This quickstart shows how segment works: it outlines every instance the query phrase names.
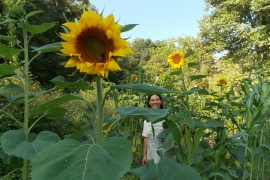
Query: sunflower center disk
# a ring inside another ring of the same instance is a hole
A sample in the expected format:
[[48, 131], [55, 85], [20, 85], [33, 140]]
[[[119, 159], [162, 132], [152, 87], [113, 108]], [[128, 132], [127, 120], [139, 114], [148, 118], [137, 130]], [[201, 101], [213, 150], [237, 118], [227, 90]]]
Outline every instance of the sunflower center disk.
[[176, 65], [177, 64], [180, 62], [180, 58], [179, 57], [175, 57], [174, 59], [173, 57], [173, 61]]
[[105, 32], [100, 29], [96, 28], [90, 28], [85, 30], [78, 36], [77, 41], [77, 48], [83, 60], [88, 62], [95, 63], [101, 63], [101, 62], [105, 63], [108, 59], [109, 52], [113, 50], [114, 48], [112, 40], [107, 38]]
[[89, 37], [84, 43], [84, 51], [90, 59], [95, 59], [95, 61], [103, 61], [105, 57], [106, 50], [106, 46], [103, 41], [102, 41], [97, 37]]

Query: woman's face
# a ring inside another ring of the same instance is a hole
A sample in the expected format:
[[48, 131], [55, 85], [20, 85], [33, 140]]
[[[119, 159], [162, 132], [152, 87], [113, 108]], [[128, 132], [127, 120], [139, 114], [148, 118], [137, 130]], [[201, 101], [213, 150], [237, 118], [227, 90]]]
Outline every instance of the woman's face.
[[150, 106], [155, 109], [160, 109], [160, 107], [162, 103], [162, 100], [158, 97], [160, 96], [154, 95], [153, 94], [150, 98], [149, 103]]

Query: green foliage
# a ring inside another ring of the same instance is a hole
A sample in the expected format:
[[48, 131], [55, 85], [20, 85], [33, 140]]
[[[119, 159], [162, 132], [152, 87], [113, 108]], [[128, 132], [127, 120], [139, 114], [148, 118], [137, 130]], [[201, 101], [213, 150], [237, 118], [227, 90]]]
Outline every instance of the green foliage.
[[[10, 32], [11, 36], [0, 36], [1, 44], [0, 53], [8, 63], [0, 64], [0, 100], [1, 144], [0, 159], [10, 167], [17, 168], [23, 167], [23, 178], [27, 180], [28, 170], [27, 160], [30, 160], [31, 175], [33, 179], [61, 179], [74, 178], [81, 179], [85, 177], [93, 179], [137, 179], [134, 175], [141, 179], [269, 179], [269, 114], [270, 98], [269, 69], [266, 63], [251, 66], [249, 74], [240, 73], [244, 64], [234, 64], [227, 61], [215, 60], [211, 52], [228, 50], [226, 58], [234, 61], [239, 58], [239, 62], [268, 60], [267, 49], [268, 45], [262, 38], [267, 39], [267, 26], [265, 16], [258, 12], [268, 12], [267, 5], [255, 0], [251, 6], [244, 2], [218, 1], [208, 0], [206, 5], [213, 8], [211, 14], [201, 21], [202, 33], [200, 38], [180, 37], [153, 43], [151, 40], [137, 39], [131, 45], [135, 54], [123, 59], [119, 66], [128, 71], [126, 79], [123, 74], [115, 77], [125, 83], [118, 85], [102, 81], [96, 81], [90, 85], [86, 80], [74, 78], [78, 81], [69, 82], [69, 78], [58, 76], [50, 81], [54, 87], [44, 91], [31, 80], [31, 76], [21, 69], [32, 67], [33, 73], [37, 68], [43, 76], [48, 76], [42, 68], [58, 73], [63, 72], [51, 61], [60, 62], [65, 57], [55, 57], [44, 52], [57, 52], [61, 47], [57, 40], [48, 29], [59, 32], [60, 25], [65, 21], [61, 12], [65, 12], [68, 19], [76, 17], [83, 8], [80, 3], [90, 4], [85, 1], [72, 1], [58, 2], [53, 1], [39, 2], [35, 6], [31, 0], [24, 6], [27, 10], [37, 8], [45, 12], [35, 11], [26, 15], [29, 24], [22, 23], [20, 19], [10, 19], [2, 22], [3, 28], [0, 33]], [[164, 130], [157, 138], [164, 138], [165, 142], [163, 147], [170, 145], [173, 138], [174, 146], [169, 152], [176, 155], [176, 162], [164, 159], [157, 164], [150, 160], [145, 166], [141, 166], [143, 138], [141, 136], [143, 120], [155, 122], [165, 119]], [[23, 59], [26, 63], [24, 67], [19, 59], [22, 51], [21, 42], [28, 42], [26, 37], [20, 39], [21, 32], [15, 30], [15, 26], [6, 22], [18, 22], [22, 31], [28, 29], [28, 35], [33, 41], [30, 59]], [[183, 51], [185, 55], [185, 65], [177, 70], [170, 69], [167, 64], [167, 56], [175, 51]], [[147, 94], [162, 93], [165, 109], [159, 110], [144, 108]], [[222, 77], [228, 80], [227, 86], [217, 86], [217, 80]], [[19, 171], [4, 169], [11, 172], [7, 178], [18, 178]], [[62, 89], [75, 90], [73, 94], [63, 94]], [[121, 27], [123, 31], [133, 28], [133, 24]], [[0, 7], [11, 3], [4, 0]], [[255, 23], [253, 27], [250, 22], [249, 14]], [[43, 62], [33, 60], [37, 57], [42, 58]], [[40, 42], [46, 42], [44, 46], [39, 46]], [[52, 27], [54, 19], [57, 25]], [[138, 64], [144, 66], [135, 69]], [[40, 32], [44, 32], [41, 39]]]
[[[89, 142], [81, 143], [75, 140], [68, 139], [60, 141], [56, 143], [40, 153], [34, 160], [32, 163], [32, 167], [33, 167], [31, 172], [33, 180], [38, 179], [38, 180], [47, 179], [63, 179], [70, 178], [85, 179], [86, 177], [90, 179], [97, 179], [101, 177], [104, 179], [119, 179], [125, 171], [127, 171], [132, 160], [131, 147], [130, 142], [122, 138], [117, 137], [113, 137], [105, 140], [98, 144], [89, 144]], [[105, 174], [104, 169], [107, 169]]]
[[234, 62], [241, 63], [242, 68], [246, 71], [250, 70], [249, 66], [259, 61], [266, 62], [269, 58], [269, 43], [265, 40], [269, 38], [269, 18], [266, 17], [269, 12], [269, 2], [259, 0], [249, 1], [242, 1], [236, 2], [232, 0], [221, 1], [206, 0], [206, 7], [209, 12], [207, 15], [200, 20], [200, 35], [203, 39], [204, 46], [206, 51], [215, 52], [224, 52], [225, 54], [223, 58]]
[[12, 156], [20, 157], [26, 159], [30, 159], [34, 158], [34, 156], [52, 144], [60, 139], [57, 135], [51, 132], [47, 131], [41, 132], [41, 133], [37, 135], [30, 133], [29, 135], [29, 139], [27, 140], [23, 131], [19, 130], [12, 130], [5, 132], [1, 137], [1, 144], [4, 151], [7, 155], [14, 155]]
[[198, 180], [202, 179], [199, 174], [192, 167], [184, 165], [180, 165], [180, 164], [173, 161], [164, 159], [165, 160], [161, 160], [158, 164], [154, 164], [153, 160], [149, 160], [146, 164], [145, 166], [135, 169], [131, 169], [130, 172], [137, 175], [141, 180], [156, 179], [163, 179], [182, 180], [194, 180], [194, 179]]

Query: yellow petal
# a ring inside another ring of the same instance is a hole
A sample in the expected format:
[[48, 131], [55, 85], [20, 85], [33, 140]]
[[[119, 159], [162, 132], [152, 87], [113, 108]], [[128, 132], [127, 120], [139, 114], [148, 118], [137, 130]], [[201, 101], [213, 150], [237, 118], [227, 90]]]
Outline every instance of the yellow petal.
[[76, 53], [77, 55], [77, 52], [75, 46], [74, 45], [76, 44], [65, 42], [61, 42], [63, 48], [67, 50], [66, 51], [70, 52], [71, 53]]
[[93, 63], [93, 65], [89, 67], [87, 72], [85, 73], [90, 74], [97, 74], [97, 68]]
[[105, 65], [108, 70], [112, 71], [116, 71], [121, 70], [120, 66], [118, 64], [115, 60], [112, 59], [105, 64], [107, 65]]
[[81, 26], [76, 23], [72, 22], [69, 22], [62, 24], [67, 27], [70, 31], [69, 35], [72, 37], [76, 37], [76, 35], [80, 33], [82, 28], [81, 27]]
[[77, 63], [77, 59], [75, 58], [70, 58], [67, 63], [66, 62], [65, 68], [71, 67], [75, 67]]
[[109, 40], [110, 38], [111, 40], [112, 35], [113, 35], [112, 31], [108, 30], [107, 29], [106, 34]]

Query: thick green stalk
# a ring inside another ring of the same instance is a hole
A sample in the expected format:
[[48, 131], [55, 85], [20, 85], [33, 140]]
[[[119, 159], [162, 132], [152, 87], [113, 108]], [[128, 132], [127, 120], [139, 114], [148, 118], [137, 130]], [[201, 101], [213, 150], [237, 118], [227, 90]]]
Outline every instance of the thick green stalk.
[[97, 110], [96, 127], [96, 132], [97, 130], [96, 139], [96, 143], [98, 143], [102, 141], [103, 139], [103, 121], [104, 111], [104, 107], [102, 101], [103, 101], [102, 94], [102, 78], [99, 76], [97, 76], [96, 79], [96, 90], [97, 100], [96, 98], [97, 104]]
[[247, 147], [245, 147], [244, 156], [245, 157], [244, 160], [243, 169], [243, 173], [242, 180], [243, 180], [247, 179], [244, 177], [246, 177], [247, 165], [247, 157], [248, 159], [247, 154], [248, 140], [248, 136], [246, 139], [246, 143]]
[[[180, 68], [180, 76], [182, 80], [183, 86], [183, 92], [186, 92], [187, 90], [186, 86], [183, 72], [181, 66]], [[188, 111], [190, 111], [189, 102], [189, 97], [187, 93], [186, 98], [186, 107]]]
[[[28, 115], [29, 109], [29, 100], [28, 96], [29, 92], [29, 63], [28, 48], [27, 33], [25, 29], [23, 29], [24, 47], [24, 57], [25, 61], [24, 68], [24, 94], [25, 92], [24, 100], [25, 104], [24, 105], [24, 131], [26, 139], [27, 141], [28, 139], [28, 125], [29, 113]], [[28, 172], [29, 174], [28, 167], [28, 161], [29, 160], [25, 159], [23, 161], [23, 180], [28, 180]]]

